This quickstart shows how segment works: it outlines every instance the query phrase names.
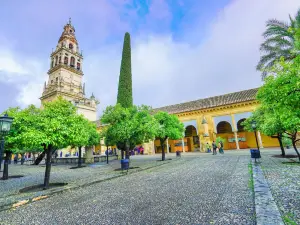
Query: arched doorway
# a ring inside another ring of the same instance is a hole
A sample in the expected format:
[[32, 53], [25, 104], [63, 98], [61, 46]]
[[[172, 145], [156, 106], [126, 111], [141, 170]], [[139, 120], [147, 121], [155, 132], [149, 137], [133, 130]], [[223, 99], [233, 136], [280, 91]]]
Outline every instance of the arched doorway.
[[192, 125], [190, 125], [185, 128], [185, 135], [184, 142], [186, 143], [187, 147], [187, 151], [190, 152], [194, 151], [198, 151], [200, 150], [199, 139], [196, 128]]
[[217, 132], [216, 136], [221, 138], [224, 139], [224, 149], [236, 149], [236, 145], [233, 133], [232, 127], [230, 123], [226, 121], [222, 121], [218, 123], [216, 127]]

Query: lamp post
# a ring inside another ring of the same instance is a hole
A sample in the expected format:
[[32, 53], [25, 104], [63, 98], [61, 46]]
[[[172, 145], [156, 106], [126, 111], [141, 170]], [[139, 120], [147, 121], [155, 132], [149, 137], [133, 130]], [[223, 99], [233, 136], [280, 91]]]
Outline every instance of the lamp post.
[[259, 149], [260, 151], [257, 138], [256, 130], [257, 126], [256, 121], [253, 120], [251, 123], [252, 128], [254, 131], [256, 142], [258, 151]]
[[0, 169], [1, 171], [1, 166], [3, 158], [4, 148], [5, 141], [4, 136], [7, 135], [10, 130], [13, 119], [12, 117], [8, 117], [8, 116], [6, 113], [5, 115], [0, 117], [0, 133], [1, 137], [0, 150]]

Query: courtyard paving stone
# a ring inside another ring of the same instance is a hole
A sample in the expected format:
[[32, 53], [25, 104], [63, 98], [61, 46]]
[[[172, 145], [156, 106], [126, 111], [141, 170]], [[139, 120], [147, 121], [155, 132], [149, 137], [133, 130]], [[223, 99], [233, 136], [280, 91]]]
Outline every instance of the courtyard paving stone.
[[[110, 161], [108, 165], [106, 163], [96, 163], [80, 169], [68, 169], [74, 166], [74, 164], [64, 165], [52, 165], [50, 181], [52, 183], [68, 183], [68, 185], [66, 186], [33, 193], [24, 193], [20, 194], [19, 190], [26, 187], [41, 184], [43, 183], [45, 169], [44, 165], [37, 166], [29, 165], [10, 165], [9, 170], [9, 175], [24, 175], [24, 177], [15, 179], [4, 180], [0, 180], [0, 209], [8, 206], [18, 201], [43, 195], [48, 195], [55, 191], [65, 190], [65, 189], [88, 185], [92, 183], [117, 177], [123, 174], [121, 171], [115, 171], [115, 169], [120, 168], [120, 163], [118, 160]], [[138, 167], [137, 169], [129, 170], [129, 173], [161, 165], [167, 163], [171, 161], [159, 162], [159, 156], [134, 156], [131, 160], [130, 167]], [[175, 158], [173, 155], [169, 158]]]
[[255, 224], [254, 200], [253, 193], [248, 185], [249, 177], [248, 169], [249, 155], [248, 151], [214, 156], [210, 154], [186, 154], [179, 160], [174, 160], [164, 165], [97, 184], [60, 193], [49, 198], [20, 207], [13, 210], [0, 212], [0, 224], [240, 224]]
[[[297, 158], [290, 159], [282, 158], [276, 158], [271, 156], [275, 153], [264, 151], [262, 153], [261, 167], [264, 173], [266, 179], [268, 183], [274, 199], [280, 211], [283, 218], [288, 218], [296, 224], [300, 224], [300, 165], [291, 165], [281, 163], [286, 162], [298, 161]], [[295, 154], [293, 149], [287, 150], [287, 154]], [[277, 154], [280, 154], [278, 150]]]

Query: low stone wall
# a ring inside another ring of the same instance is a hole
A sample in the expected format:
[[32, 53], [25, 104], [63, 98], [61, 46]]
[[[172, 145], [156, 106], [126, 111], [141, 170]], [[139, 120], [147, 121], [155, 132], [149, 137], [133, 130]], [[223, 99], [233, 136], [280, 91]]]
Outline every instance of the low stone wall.
[[[57, 164], [78, 164], [78, 157], [64, 157], [60, 158], [52, 158], [51, 162]], [[102, 162], [106, 161], [106, 156], [104, 155], [94, 155], [93, 157], [89, 158], [82, 157], [82, 163], [91, 163]], [[109, 160], [114, 160], [118, 159], [118, 155], [110, 155], [109, 158]]]

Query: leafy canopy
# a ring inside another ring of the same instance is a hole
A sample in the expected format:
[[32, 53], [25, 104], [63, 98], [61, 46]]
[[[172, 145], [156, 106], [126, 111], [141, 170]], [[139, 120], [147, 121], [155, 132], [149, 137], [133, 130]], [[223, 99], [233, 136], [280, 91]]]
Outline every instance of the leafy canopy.
[[300, 49], [299, 42], [297, 42], [297, 38], [299, 38], [300, 28], [300, 8], [294, 18], [290, 17], [289, 23], [272, 19], [267, 21], [266, 30], [263, 34], [265, 41], [261, 44], [260, 51], [263, 53], [257, 66], [257, 70], [262, 71], [262, 79], [266, 78], [267, 74], [269, 74], [276, 62], [282, 57], [288, 62], [293, 60], [296, 56], [300, 54], [299, 49]]
[[38, 119], [38, 117], [40, 113], [40, 109], [37, 108], [33, 105], [29, 105], [26, 109], [22, 110], [18, 107], [12, 108], [10, 108], [4, 112], [3, 113], [3, 114], [7, 113], [9, 117], [13, 117], [13, 121], [10, 132], [8, 134], [5, 139], [5, 150], [8, 151], [15, 153], [32, 152], [42, 151], [41, 145], [32, 145], [26, 138], [25, 139], [23, 134], [30, 128], [35, 126]]
[[155, 138], [156, 130], [156, 122], [150, 114], [150, 108], [146, 106], [134, 106], [129, 108], [125, 108], [118, 104], [115, 106], [108, 106], [101, 117], [101, 122], [108, 125], [104, 133], [108, 139], [114, 143], [120, 142], [123, 143], [129, 142], [131, 146], [133, 146], [150, 140]]
[[73, 134], [74, 122], [76, 115], [76, 108], [69, 102], [61, 97], [60, 96], [57, 100], [50, 102], [44, 104], [44, 109], [39, 112], [36, 116], [33, 126], [28, 126], [22, 134], [24, 140], [26, 140], [29, 145], [33, 146], [44, 145], [48, 147], [50, 146], [58, 148], [66, 147], [72, 142], [74, 138]]
[[179, 139], [183, 136], [184, 130], [184, 126], [179, 120], [177, 116], [173, 115], [171, 115], [166, 112], [158, 111], [154, 116], [154, 117], [157, 122], [157, 128], [156, 137], [160, 138], [161, 139], [165, 139], [169, 138], [175, 140]]

